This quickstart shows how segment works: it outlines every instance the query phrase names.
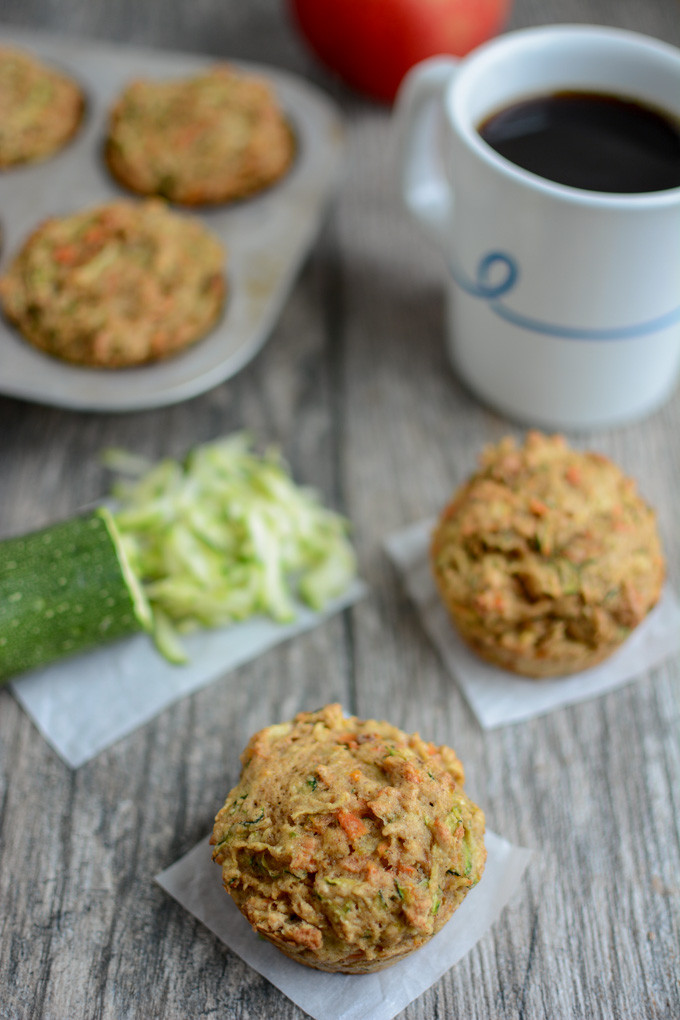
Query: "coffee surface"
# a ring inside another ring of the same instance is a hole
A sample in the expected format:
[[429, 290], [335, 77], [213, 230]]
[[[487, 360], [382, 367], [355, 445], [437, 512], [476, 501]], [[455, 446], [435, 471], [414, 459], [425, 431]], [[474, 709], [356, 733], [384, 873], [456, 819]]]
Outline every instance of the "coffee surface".
[[486, 118], [478, 127], [479, 134], [495, 151], [513, 163], [546, 179], [577, 188], [602, 192], [629, 193], [655, 192], [680, 186], [680, 124], [669, 115], [639, 102], [612, 95], [589, 92], [566, 91], [530, 98], [510, 105]]

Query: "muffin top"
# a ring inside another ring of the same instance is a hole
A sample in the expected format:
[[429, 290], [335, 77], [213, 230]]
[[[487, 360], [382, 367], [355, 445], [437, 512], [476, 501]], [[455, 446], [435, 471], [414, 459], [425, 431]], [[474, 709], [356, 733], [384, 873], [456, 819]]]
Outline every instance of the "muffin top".
[[191, 205], [226, 202], [247, 196], [270, 185], [288, 169], [294, 154], [293, 136], [270, 86], [260, 78], [244, 74], [227, 65], [220, 64], [197, 76], [167, 81], [136, 80], [122, 92], [111, 112], [106, 154], [110, 170], [127, 187], [141, 194], [162, 196], [173, 202]]
[[437, 747], [384, 722], [345, 717], [336, 703], [316, 712], [299, 714], [293, 721], [268, 727], [253, 736], [242, 756], [242, 775], [217, 816], [212, 839], [214, 860], [222, 866], [223, 884], [258, 933], [301, 962], [320, 969], [360, 972], [383, 968], [417, 948], [438, 931], [482, 874], [485, 859], [483, 814], [463, 792], [463, 767], [450, 747]]
[[0, 168], [42, 160], [50, 156], [67, 142], [79, 126], [84, 107], [84, 99], [80, 87], [66, 75], [44, 64], [29, 54], [7, 47], [0, 47]]
[[68, 216], [49, 219], [36, 229], [15, 257], [0, 283], [4, 312], [31, 343], [53, 355], [78, 364], [110, 368], [124, 367], [160, 359], [180, 350], [204, 335], [219, 315], [224, 301], [223, 250], [218, 240], [198, 220], [172, 212], [159, 199], [144, 202], [118, 201]]
[[509, 669], [535, 676], [557, 675], [590, 666], [612, 652], [644, 618], [658, 599], [664, 575], [664, 563], [654, 513], [639, 496], [634, 482], [602, 454], [570, 450], [563, 437], [530, 432], [521, 448], [510, 436], [483, 451], [478, 469], [443, 512], [432, 538], [431, 561], [439, 591], [463, 637], [483, 656]]

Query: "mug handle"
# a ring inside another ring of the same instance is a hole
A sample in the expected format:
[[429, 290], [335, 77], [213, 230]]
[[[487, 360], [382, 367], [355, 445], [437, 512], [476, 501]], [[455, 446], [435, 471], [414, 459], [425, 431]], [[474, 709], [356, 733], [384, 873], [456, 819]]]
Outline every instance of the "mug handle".
[[457, 72], [460, 61], [453, 57], [441, 56], [421, 62], [408, 73], [398, 93], [394, 114], [400, 194], [404, 205], [439, 247], [445, 248], [450, 229], [453, 207], [453, 192], [445, 173], [437, 141], [441, 103], [445, 89]]

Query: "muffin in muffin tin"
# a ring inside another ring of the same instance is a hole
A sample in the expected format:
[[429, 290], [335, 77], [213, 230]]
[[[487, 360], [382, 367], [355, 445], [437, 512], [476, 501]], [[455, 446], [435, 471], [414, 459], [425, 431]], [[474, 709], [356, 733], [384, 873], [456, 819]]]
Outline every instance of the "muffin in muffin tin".
[[167, 81], [135, 80], [125, 88], [111, 111], [105, 152], [109, 169], [124, 186], [142, 195], [160, 195], [175, 203], [193, 205], [224, 203], [251, 195], [270, 186], [286, 173], [293, 159], [295, 147], [293, 133], [269, 84], [259, 77], [241, 72], [225, 64], [219, 64], [196, 76]]
[[120, 368], [156, 361], [181, 351], [205, 335], [220, 315], [225, 299], [224, 251], [219, 241], [198, 220], [170, 211], [161, 200], [133, 201], [122, 200], [67, 216], [48, 219], [35, 230], [14, 258], [0, 283], [0, 294], [4, 312], [31, 344], [54, 356], [76, 364], [106, 368]]
[[45, 160], [60, 150], [77, 133], [85, 108], [85, 98], [80, 86], [66, 74], [47, 65], [31, 54], [3, 45], [0, 49], [0, 169]]

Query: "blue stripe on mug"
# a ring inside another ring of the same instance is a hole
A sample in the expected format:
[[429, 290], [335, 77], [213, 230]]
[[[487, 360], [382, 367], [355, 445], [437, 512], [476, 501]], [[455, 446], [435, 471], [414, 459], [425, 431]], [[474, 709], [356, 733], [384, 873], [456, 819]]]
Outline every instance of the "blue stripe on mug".
[[[595, 329], [560, 326], [526, 316], [509, 308], [499, 299], [513, 289], [519, 278], [520, 272], [516, 259], [504, 252], [488, 252], [478, 263], [476, 280], [471, 281], [453, 261], [449, 263], [450, 271], [456, 283], [468, 294], [487, 301], [490, 308], [497, 316], [510, 323], [526, 330], [562, 339], [606, 341], [604, 340], [630, 339], [651, 334], [680, 323], [680, 306], [665, 314], [636, 325]], [[497, 278], [496, 282], [491, 282], [494, 274]]]

